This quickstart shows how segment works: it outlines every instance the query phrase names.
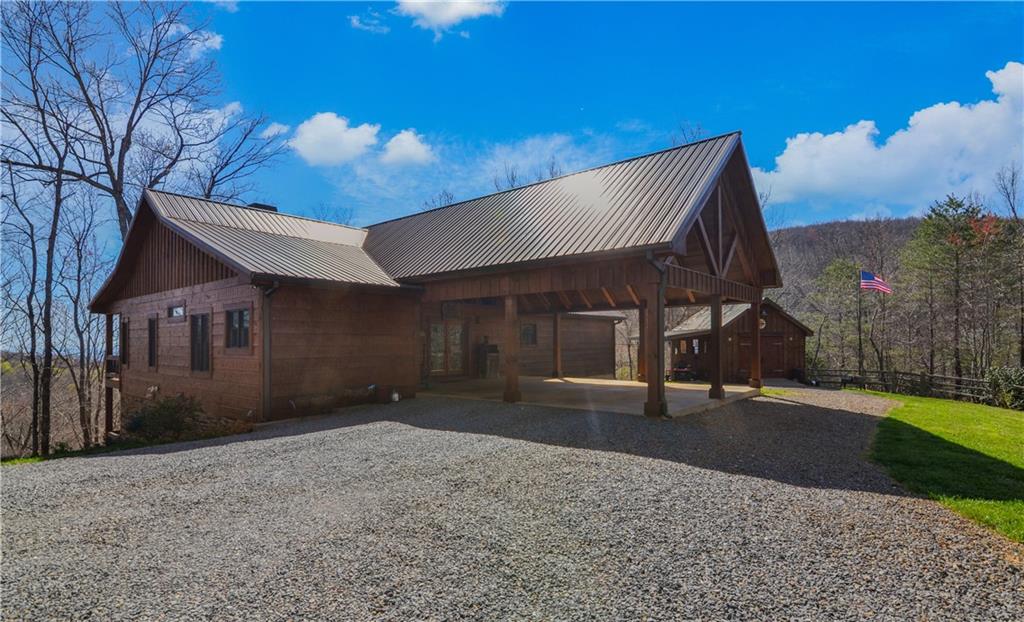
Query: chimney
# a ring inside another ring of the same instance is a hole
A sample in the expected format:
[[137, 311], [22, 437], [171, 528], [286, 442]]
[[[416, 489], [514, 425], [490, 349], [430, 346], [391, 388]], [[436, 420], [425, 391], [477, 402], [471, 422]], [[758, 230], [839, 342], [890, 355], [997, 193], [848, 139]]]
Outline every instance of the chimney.
[[248, 205], [248, 207], [264, 210], [272, 212], [276, 212], [279, 210], [275, 206], [263, 203], [253, 202]]

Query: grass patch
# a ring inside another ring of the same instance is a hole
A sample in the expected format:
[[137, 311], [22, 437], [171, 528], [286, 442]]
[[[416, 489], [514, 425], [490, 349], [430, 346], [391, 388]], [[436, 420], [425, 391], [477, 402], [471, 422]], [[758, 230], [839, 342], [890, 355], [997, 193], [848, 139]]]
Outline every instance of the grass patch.
[[149, 443], [131, 440], [118, 440], [105, 445], [98, 445], [87, 449], [56, 451], [47, 456], [33, 456], [3, 459], [0, 463], [3, 467], [35, 463], [71, 457], [81, 457], [155, 445], [162, 443]]
[[792, 392], [788, 390], [779, 388], [761, 387], [761, 395], [765, 396], [780, 397], [784, 397], [791, 396]]
[[892, 477], [913, 492], [927, 496], [965, 516], [994, 529], [1015, 541], [1024, 542], [1024, 413], [990, 406], [947, 400], [864, 391], [900, 402], [879, 425], [871, 454], [874, 460], [886, 467]]

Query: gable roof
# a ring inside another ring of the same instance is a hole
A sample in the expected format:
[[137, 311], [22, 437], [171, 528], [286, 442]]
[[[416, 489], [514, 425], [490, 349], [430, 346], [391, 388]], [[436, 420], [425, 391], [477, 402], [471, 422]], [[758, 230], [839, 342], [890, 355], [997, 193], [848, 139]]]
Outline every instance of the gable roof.
[[[675, 327], [665, 333], [665, 339], [671, 338], [684, 337], [709, 333], [711, 329], [711, 308], [705, 307]], [[741, 317], [744, 312], [751, 308], [749, 304], [722, 304], [722, 327], [727, 326]]]
[[[665, 333], [665, 339], [700, 335], [709, 333], [711, 329], [711, 313], [709, 307], [705, 307], [677, 326]], [[750, 304], [722, 304], [722, 327], [727, 326], [738, 319], [750, 308]], [[784, 318], [809, 335], [813, 335], [813, 331], [783, 309], [776, 303], [767, 297], [762, 300], [762, 305], [772, 308]]]
[[220, 258], [240, 272], [254, 278], [269, 277], [395, 287], [399, 286], [362, 248], [366, 230], [255, 208], [238, 206], [165, 192], [147, 189], [144, 196], [158, 218], [201, 248]]
[[719, 175], [740, 142], [739, 132], [732, 133], [462, 202], [370, 226], [365, 244], [366, 251], [394, 278], [401, 279], [607, 251], [655, 247], [671, 243], [681, 227], [703, 206]]

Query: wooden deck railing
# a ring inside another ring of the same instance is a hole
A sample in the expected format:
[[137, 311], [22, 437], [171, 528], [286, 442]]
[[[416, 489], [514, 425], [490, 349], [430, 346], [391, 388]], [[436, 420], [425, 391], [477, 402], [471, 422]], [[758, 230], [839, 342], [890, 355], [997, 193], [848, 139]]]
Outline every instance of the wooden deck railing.
[[830, 370], [820, 370], [809, 375], [811, 380], [815, 380], [825, 386], [857, 386], [863, 388], [910, 395], [937, 397], [983, 403], [991, 403], [992, 393], [988, 382], [983, 379], [897, 371], [866, 371], [861, 375], [857, 370], [841, 369]]

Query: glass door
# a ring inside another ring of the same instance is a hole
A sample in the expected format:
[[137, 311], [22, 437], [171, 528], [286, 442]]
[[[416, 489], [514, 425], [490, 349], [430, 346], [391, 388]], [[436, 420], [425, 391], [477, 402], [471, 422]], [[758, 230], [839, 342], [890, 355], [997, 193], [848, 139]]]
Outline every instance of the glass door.
[[431, 375], [460, 375], [464, 373], [465, 361], [465, 344], [464, 326], [462, 320], [447, 320], [442, 322], [437, 322], [430, 325], [430, 345], [429, 349], [430, 371]]

